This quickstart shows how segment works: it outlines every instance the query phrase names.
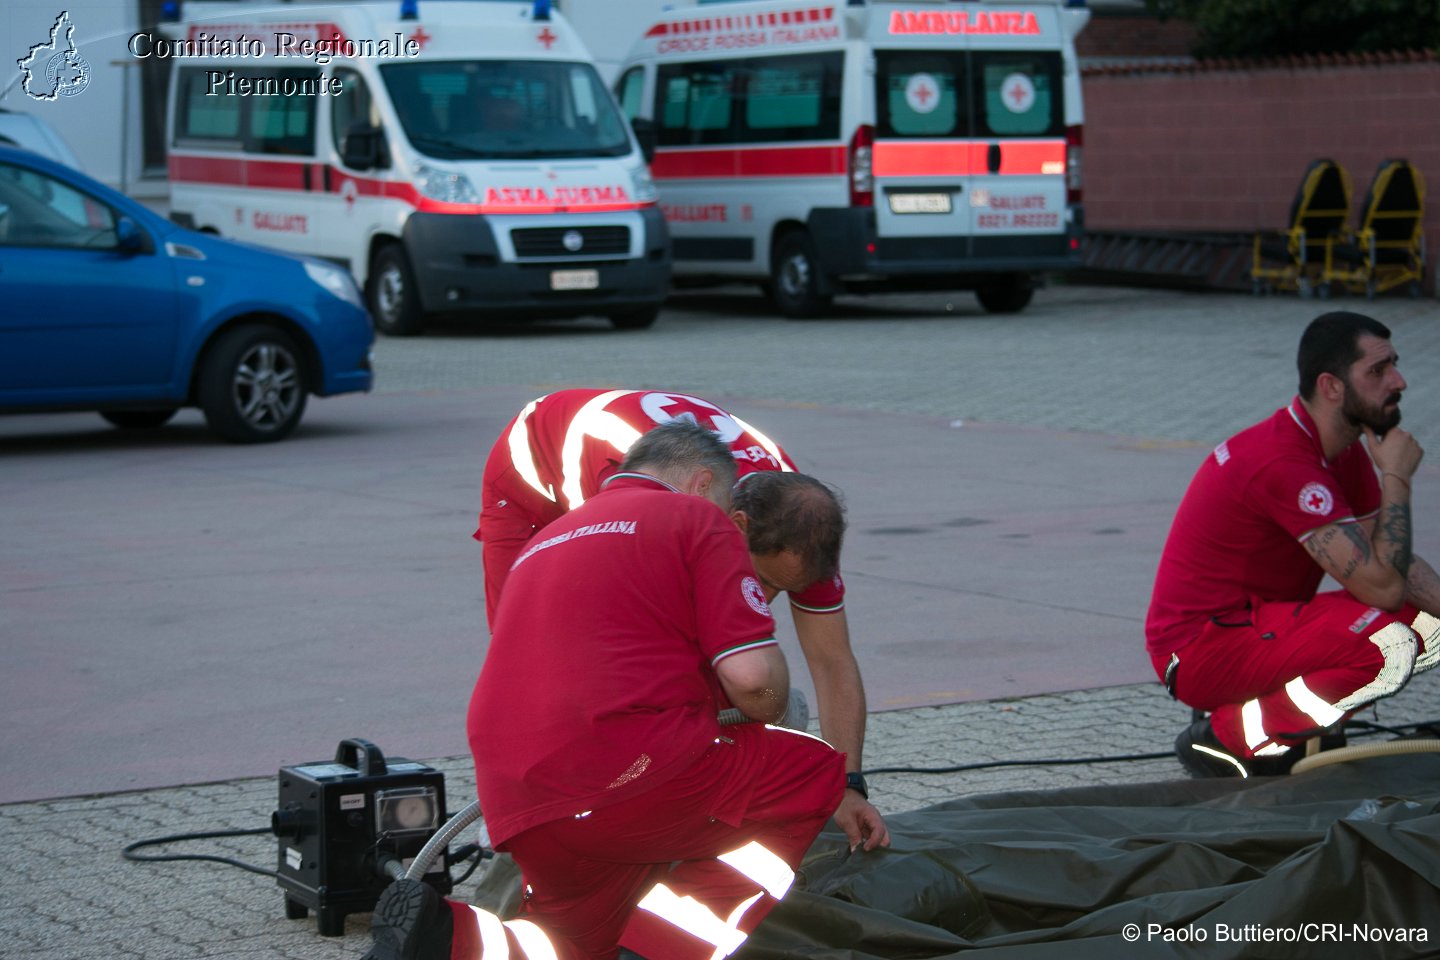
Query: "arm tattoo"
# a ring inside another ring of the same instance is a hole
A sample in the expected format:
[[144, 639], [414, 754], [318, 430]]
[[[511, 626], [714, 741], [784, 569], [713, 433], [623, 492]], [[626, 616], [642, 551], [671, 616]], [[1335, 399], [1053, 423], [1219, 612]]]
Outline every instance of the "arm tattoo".
[[1384, 544], [1390, 547], [1387, 558], [1392, 567], [1403, 577], [1407, 577], [1413, 560], [1411, 515], [1409, 503], [1387, 505], [1378, 526], [1378, 532], [1382, 535]]
[[1324, 569], [1329, 569], [1332, 562], [1327, 547], [1336, 534], [1335, 527], [1331, 527], [1305, 541], [1305, 546], [1315, 561]]
[[1348, 579], [1358, 567], [1368, 563], [1371, 558], [1371, 544], [1358, 524], [1350, 523], [1340, 524], [1340, 529], [1352, 543], [1354, 547], [1352, 555], [1343, 572], [1343, 579]]

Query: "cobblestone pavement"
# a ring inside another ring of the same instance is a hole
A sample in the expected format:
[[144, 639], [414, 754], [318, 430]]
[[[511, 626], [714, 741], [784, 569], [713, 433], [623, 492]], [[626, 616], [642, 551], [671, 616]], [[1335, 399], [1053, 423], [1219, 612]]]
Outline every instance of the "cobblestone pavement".
[[[775, 320], [750, 292], [679, 297], [652, 331], [619, 334], [589, 321], [491, 333], [455, 325], [418, 339], [378, 343], [379, 392], [440, 391], [503, 383], [551, 386], [596, 383], [688, 388], [695, 392], [1014, 423], [1151, 438], [1160, 443], [1213, 442], [1286, 401], [1293, 387], [1293, 349], [1302, 325], [1327, 306], [1314, 301], [1140, 291], [1115, 287], [1061, 287], [1043, 291], [1028, 312], [1006, 320], [985, 316], [968, 297], [920, 296], [841, 302], [831, 320], [797, 323]], [[357, 958], [368, 946], [367, 916], [351, 916], [343, 938], [318, 937], [313, 921], [285, 920], [280, 893], [270, 879], [213, 863], [134, 864], [121, 860], [119, 847], [137, 839], [189, 831], [265, 828], [276, 802], [275, 778], [252, 779], [0, 806], [0, 823], [15, 845], [12, 864], [0, 882], [0, 956], [41, 960], [128, 958], [233, 960]], [[1066, 759], [1164, 751], [1188, 715], [1152, 683], [1026, 698], [893, 711], [872, 715], [866, 751], [868, 767], [937, 768], [1001, 760]], [[887, 773], [872, 777], [874, 800], [893, 815], [957, 795], [1011, 789], [1162, 780], [1180, 775], [1174, 759], [946, 773]], [[1406, 411], [1429, 411], [1428, 422], [1414, 424], [1421, 442], [1440, 452], [1433, 413], [1440, 411], [1435, 373], [1440, 367], [1440, 312], [1433, 300], [1334, 303], [1368, 312], [1390, 325], [1411, 383]], [[1392, 724], [1440, 717], [1440, 695], [1431, 679], [1382, 704], [1378, 719]], [[177, 851], [224, 854], [269, 867], [275, 860], [276, 840], [264, 835], [183, 845]], [[468, 757], [430, 760], [446, 773], [450, 809], [460, 809], [474, 793]], [[31, 758], [8, 757], [7, 763], [44, 763], [42, 743]]]
[[830, 319], [784, 322], [770, 313], [766, 301], [743, 286], [675, 297], [652, 331], [615, 333], [603, 320], [541, 325], [497, 332], [478, 325], [452, 324], [414, 340], [382, 339], [377, 346], [377, 391], [444, 390], [499, 383], [533, 383], [543, 388], [576, 384], [685, 389], [700, 393], [1037, 426], [1175, 441], [1216, 442], [1289, 401], [1295, 390], [1295, 349], [1305, 325], [1323, 311], [1342, 308], [1369, 314], [1391, 327], [1403, 370], [1412, 374], [1405, 403], [1418, 439], [1440, 457], [1440, 422], [1412, 412], [1440, 410], [1440, 305], [1435, 300], [1337, 298], [1330, 300], [1145, 290], [1107, 286], [1056, 286], [1040, 291], [1026, 312], [1008, 317], [987, 316], [968, 293], [842, 298]]

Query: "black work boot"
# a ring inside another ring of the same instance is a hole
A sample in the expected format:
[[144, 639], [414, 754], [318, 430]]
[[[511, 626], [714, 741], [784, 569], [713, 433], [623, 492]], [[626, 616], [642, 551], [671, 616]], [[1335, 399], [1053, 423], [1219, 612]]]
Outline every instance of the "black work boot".
[[453, 935], [453, 919], [450, 907], [433, 887], [420, 881], [404, 878], [395, 881], [382, 892], [372, 915], [373, 946], [362, 960], [450, 960]]
[[1237, 757], [1220, 742], [1214, 731], [1209, 718], [1205, 717], [1194, 721], [1180, 733], [1175, 742], [1175, 751], [1182, 765], [1193, 778], [1247, 778], [1251, 775], [1250, 762]]

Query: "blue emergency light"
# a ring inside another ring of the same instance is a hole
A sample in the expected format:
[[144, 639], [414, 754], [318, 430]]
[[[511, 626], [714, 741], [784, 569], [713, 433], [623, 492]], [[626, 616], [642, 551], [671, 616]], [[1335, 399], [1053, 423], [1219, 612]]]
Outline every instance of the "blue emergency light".
[[400, 9], [400, 19], [403, 21], [418, 19], [418, 0], [401, 0]]
[[534, 4], [532, 10], [532, 20], [537, 22], [550, 20], [551, 6], [550, 0], [534, 0]]

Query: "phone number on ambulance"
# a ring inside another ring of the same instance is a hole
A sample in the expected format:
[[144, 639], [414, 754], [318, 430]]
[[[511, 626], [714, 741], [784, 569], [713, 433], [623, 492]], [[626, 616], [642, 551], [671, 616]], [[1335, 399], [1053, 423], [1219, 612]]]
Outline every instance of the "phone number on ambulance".
[[1051, 228], [1060, 226], [1060, 214], [1038, 212], [1034, 213], [995, 214], [997, 213], [981, 214], [976, 215], [976, 224], [978, 228], [987, 229], [1021, 228]]

